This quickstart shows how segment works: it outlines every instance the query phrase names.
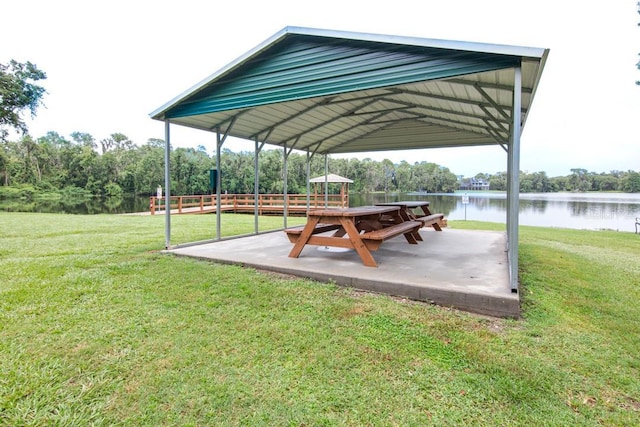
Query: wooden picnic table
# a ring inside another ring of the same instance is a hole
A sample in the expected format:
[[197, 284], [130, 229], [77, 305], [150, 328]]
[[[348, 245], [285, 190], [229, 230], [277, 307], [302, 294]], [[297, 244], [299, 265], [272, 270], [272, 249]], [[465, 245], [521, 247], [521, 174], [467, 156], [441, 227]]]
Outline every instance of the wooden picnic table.
[[[427, 201], [400, 201], [396, 202], [379, 203], [375, 206], [398, 206], [400, 209], [400, 215], [406, 220], [422, 221], [422, 226], [432, 226], [437, 231], [442, 231], [440, 223], [444, 218], [444, 214], [440, 213], [433, 214], [429, 208], [430, 203]], [[418, 208], [422, 211], [418, 214], [413, 210]], [[419, 240], [423, 240], [420, 237]]]
[[[313, 245], [355, 249], [365, 266], [377, 267], [377, 263], [370, 252], [378, 250], [383, 241], [403, 234], [409, 244], [417, 244], [418, 230], [422, 225], [420, 222], [404, 219], [400, 212], [400, 206], [366, 206], [362, 207], [310, 210], [307, 215], [307, 223], [302, 227], [294, 227], [285, 230], [290, 240], [294, 245], [288, 257], [297, 258], [306, 245]], [[387, 218], [385, 225], [381, 221], [383, 215]], [[333, 234], [327, 235], [330, 230]]]

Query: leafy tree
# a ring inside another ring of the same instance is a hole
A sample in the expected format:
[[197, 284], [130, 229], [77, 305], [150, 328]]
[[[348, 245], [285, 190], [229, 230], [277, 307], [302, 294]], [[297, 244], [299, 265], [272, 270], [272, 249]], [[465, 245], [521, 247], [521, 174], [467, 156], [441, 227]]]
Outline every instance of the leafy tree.
[[577, 168], [570, 169], [573, 174], [569, 177], [570, 191], [577, 191], [581, 192], [583, 191], [587, 191], [591, 189], [591, 183], [589, 179], [588, 173], [586, 169]]
[[412, 183], [414, 190], [434, 193], [439, 192], [454, 192], [458, 187], [458, 177], [447, 168], [436, 164], [422, 161], [424, 162], [415, 163], [412, 169], [413, 175]]
[[73, 140], [76, 144], [86, 146], [92, 149], [96, 149], [97, 146], [93, 137], [93, 136], [87, 133], [79, 132], [72, 132], [71, 136]]
[[382, 166], [382, 190], [385, 192], [393, 191], [397, 187], [397, 183], [395, 171], [395, 165], [388, 159], [383, 159], [381, 166]]
[[507, 187], [507, 172], [498, 172], [498, 173], [491, 175], [489, 178], [490, 189], [497, 191], [506, 191]]
[[64, 186], [83, 188], [89, 191], [93, 194], [100, 194], [97, 192], [102, 186], [102, 181], [99, 177], [103, 168], [101, 164], [99, 155], [87, 141], [93, 141], [93, 137], [87, 134], [85, 138], [81, 140], [77, 138], [78, 134], [71, 134], [75, 142], [62, 148], [60, 155], [62, 164], [66, 171], [66, 177]]
[[17, 179], [22, 183], [34, 185], [38, 184], [42, 180], [42, 175], [39, 160], [39, 154], [40, 148], [30, 135], [25, 135], [17, 146], [16, 150], [18, 157], [22, 159], [21, 163], [16, 162], [15, 177]]
[[[337, 167], [333, 166], [333, 162], [330, 162], [330, 170], [333, 171], [339, 175], [350, 179], [354, 181], [350, 186], [350, 190], [354, 192], [364, 192], [366, 183], [366, 164], [362, 161], [356, 158], [352, 158], [342, 163], [338, 163], [343, 167]], [[317, 174], [319, 175], [323, 175], [323, 171]]]
[[164, 148], [165, 142], [160, 139], [150, 138], [144, 146], [140, 147], [138, 159], [134, 167], [134, 194], [146, 194], [150, 195], [155, 194], [158, 185], [164, 186]]
[[545, 171], [543, 171], [533, 173], [531, 178], [533, 190], [535, 192], [547, 192], [551, 191], [551, 185], [549, 179]]
[[411, 166], [407, 161], [403, 161], [396, 167], [396, 176], [397, 190], [401, 192], [408, 192], [414, 190], [412, 180], [412, 171]]
[[30, 62], [20, 63], [12, 59], [8, 64], [0, 64], [0, 141], [4, 141], [8, 134], [7, 128], [12, 128], [25, 134], [28, 130], [26, 125], [21, 117], [21, 113], [28, 109], [31, 113], [32, 117], [35, 116], [37, 109], [41, 104], [41, 99], [45, 92], [44, 88], [33, 83], [33, 82], [46, 79], [46, 74]]
[[[297, 154], [296, 153], [289, 154], [287, 175], [288, 179], [288, 193], [305, 193], [307, 188], [306, 177], [306, 155]], [[251, 184], [252, 186], [253, 174], [253, 163], [245, 169], [248, 172], [242, 175], [251, 177]], [[329, 192], [333, 189], [329, 188]]]
[[447, 168], [443, 166], [438, 166], [439, 174], [439, 187], [437, 192], [448, 193], [452, 193], [457, 189], [458, 185], [458, 180], [456, 175]]
[[56, 132], [50, 130], [46, 135], [37, 139], [39, 150], [40, 162], [42, 170], [43, 180], [42, 186], [48, 186], [51, 188], [63, 188], [67, 172], [63, 166], [61, 157], [62, 149], [69, 146], [70, 142]]
[[363, 162], [365, 173], [364, 179], [365, 178], [363, 191], [367, 192], [382, 191], [384, 188], [385, 177], [384, 170], [381, 164], [378, 163], [369, 158], [365, 158]]
[[597, 175], [593, 175], [593, 187], [594, 191], [614, 191], [618, 190], [620, 184], [619, 180], [615, 175], [602, 173]]
[[550, 179], [551, 184], [554, 189], [554, 191], [570, 191], [569, 177], [565, 176], [557, 176], [559, 177], [554, 177]]
[[9, 177], [8, 170], [9, 160], [9, 156], [5, 146], [0, 145], [0, 178], [2, 178], [2, 185], [9, 186]]
[[247, 194], [254, 192], [254, 158], [255, 154], [251, 152], [243, 152], [235, 153], [230, 150], [225, 148], [221, 154], [221, 190], [226, 191], [230, 193]]
[[260, 166], [259, 175], [259, 193], [282, 193], [284, 184], [283, 177], [283, 155], [282, 150], [262, 150], [259, 155], [259, 162]]
[[623, 180], [622, 190], [626, 192], [640, 192], [640, 173], [632, 171], [629, 171], [626, 175]]
[[172, 155], [170, 163], [172, 171], [172, 192], [176, 195], [205, 194], [209, 193], [209, 170], [213, 164], [213, 160], [209, 157], [205, 151], [197, 150], [190, 148], [178, 148], [171, 153]]

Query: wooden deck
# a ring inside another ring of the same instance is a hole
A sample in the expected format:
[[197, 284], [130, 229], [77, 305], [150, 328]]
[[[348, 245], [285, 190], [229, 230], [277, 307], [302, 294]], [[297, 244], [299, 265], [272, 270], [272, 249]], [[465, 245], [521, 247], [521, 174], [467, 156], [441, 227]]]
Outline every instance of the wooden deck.
[[[191, 195], [187, 196], [170, 196], [170, 214], [190, 214], [215, 213], [217, 206], [216, 195]], [[244, 213], [255, 213], [256, 201], [254, 194], [222, 194], [220, 200], [221, 212]], [[284, 194], [260, 194], [257, 201], [258, 215], [283, 215], [285, 204]], [[287, 211], [289, 215], [307, 215], [307, 194], [289, 194], [287, 198]], [[150, 215], [164, 214], [166, 210], [165, 199], [152, 196], [150, 200]], [[348, 207], [348, 196], [338, 194], [328, 195], [328, 206], [337, 208]], [[309, 209], [325, 208], [324, 195], [309, 195]]]

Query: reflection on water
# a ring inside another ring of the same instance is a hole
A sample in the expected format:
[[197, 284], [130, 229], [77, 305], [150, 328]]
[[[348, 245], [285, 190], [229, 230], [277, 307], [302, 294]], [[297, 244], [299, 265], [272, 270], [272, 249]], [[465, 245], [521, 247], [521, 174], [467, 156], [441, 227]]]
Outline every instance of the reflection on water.
[[19, 212], [56, 213], [79, 214], [93, 214], [110, 213], [114, 214], [149, 211], [149, 197], [110, 197], [105, 199], [95, 198], [72, 198], [57, 200], [36, 200], [28, 202], [17, 200], [0, 200], [0, 211]]
[[[640, 216], [640, 194], [596, 193], [531, 193], [520, 195], [519, 223], [525, 225], [582, 229], [608, 229], [635, 232], [635, 218]], [[476, 193], [468, 192], [469, 204], [462, 204], [463, 193], [449, 194], [372, 194], [368, 195], [350, 194], [350, 206], [359, 206], [384, 202], [403, 200], [430, 200], [431, 211], [444, 213], [447, 218], [453, 220], [475, 220], [506, 223], [506, 195], [502, 193]]]

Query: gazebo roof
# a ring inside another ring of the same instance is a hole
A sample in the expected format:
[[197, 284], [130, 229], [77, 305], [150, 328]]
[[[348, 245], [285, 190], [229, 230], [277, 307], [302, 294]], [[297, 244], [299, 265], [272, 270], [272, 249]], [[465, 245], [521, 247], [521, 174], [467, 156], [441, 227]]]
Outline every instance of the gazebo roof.
[[524, 127], [548, 53], [548, 49], [323, 30], [297, 27], [286, 27], [252, 50], [153, 112], [151, 118], [194, 128], [219, 132], [225, 135], [321, 154], [495, 144], [508, 145], [513, 131], [511, 123], [514, 88], [514, 68], [521, 66], [522, 78], [521, 122]]
[[316, 177], [309, 180], [310, 183], [326, 183], [324, 182], [333, 183], [353, 183], [353, 180], [334, 174], [328, 174], [325, 178], [324, 174], [323, 176]]

